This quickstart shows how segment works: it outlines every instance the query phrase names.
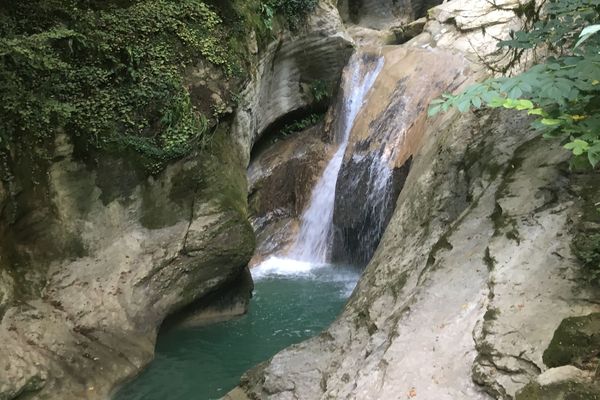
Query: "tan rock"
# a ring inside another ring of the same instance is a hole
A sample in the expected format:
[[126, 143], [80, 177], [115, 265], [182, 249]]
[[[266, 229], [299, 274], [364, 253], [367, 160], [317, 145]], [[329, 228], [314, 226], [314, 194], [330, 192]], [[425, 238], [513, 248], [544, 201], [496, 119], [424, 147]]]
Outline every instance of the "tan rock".
[[284, 253], [295, 240], [299, 218], [310, 200], [311, 193], [330, 155], [327, 144], [322, 141], [324, 125], [319, 124], [314, 127], [292, 135], [267, 146], [254, 157], [248, 170], [250, 220], [257, 235], [257, 249], [251, 262], [251, 266], [263, 260], [265, 256]]

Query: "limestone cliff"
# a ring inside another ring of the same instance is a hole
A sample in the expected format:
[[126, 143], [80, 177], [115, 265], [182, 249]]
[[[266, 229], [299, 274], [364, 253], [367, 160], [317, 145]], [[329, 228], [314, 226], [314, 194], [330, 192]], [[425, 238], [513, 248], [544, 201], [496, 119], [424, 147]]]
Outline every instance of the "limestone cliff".
[[[0, 395], [0, 399], [26, 398], [53, 399], [106, 398], [115, 385], [139, 372], [152, 358], [158, 328], [166, 317], [195, 304], [205, 306], [207, 298], [248, 274], [246, 266], [254, 251], [254, 233], [248, 221], [246, 171], [252, 147], [269, 125], [291, 113], [311, 108], [315, 100], [310, 93], [311, 82], [322, 81], [335, 85], [351, 49], [351, 41], [336, 29], [342, 24], [336, 9], [328, 0], [322, 0], [300, 31], [274, 30], [272, 42], [258, 48], [255, 37], [248, 37], [252, 68], [237, 110], [231, 110], [230, 82], [223, 81], [224, 75], [201, 63], [186, 70], [185, 80], [196, 108], [217, 106], [228, 117], [212, 127], [210, 145], [166, 166], [162, 173], [149, 176], [129, 153], [108, 155], [86, 150], [71, 136], [59, 133], [49, 145], [49, 158], [37, 167], [17, 158], [11, 160], [11, 179], [0, 179]], [[251, 295], [246, 284], [241, 299]]]

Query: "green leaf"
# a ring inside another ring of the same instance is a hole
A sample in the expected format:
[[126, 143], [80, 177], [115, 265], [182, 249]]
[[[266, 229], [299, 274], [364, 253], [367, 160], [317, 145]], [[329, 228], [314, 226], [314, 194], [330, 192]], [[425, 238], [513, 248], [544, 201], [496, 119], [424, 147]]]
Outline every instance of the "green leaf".
[[587, 151], [588, 159], [593, 168], [597, 166], [600, 161], [600, 144], [595, 144], [594, 146], [590, 147]]
[[488, 106], [492, 108], [496, 108], [501, 107], [503, 106], [505, 101], [503, 98], [497, 97], [488, 102]]
[[544, 111], [540, 108], [535, 108], [528, 111], [528, 115], [538, 115], [542, 116], [545, 115]]
[[578, 139], [576, 139], [564, 145], [564, 148], [572, 151], [573, 154], [577, 156], [581, 155], [588, 150], [590, 144], [585, 141]]
[[471, 100], [467, 99], [462, 101], [457, 105], [458, 110], [463, 113], [469, 111], [470, 107], [470, 101]]
[[580, 38], [577, 43], [576, 42], [575, 48], [579, 47], [582, 43], [589, 39], [591, 36], [600, 31], [600, 24], [596, 24], [598, 25], [590, 25], [583, 29], [579, 37], [581, 37]]
[[548, 126], [553, 126], [558, 125], [562, 123], [563, 122], [559, 119], [543, 118], [541, 121], [542, 124]]
[[441, 104], [437, 104], [439, 105], [430, 106], [428, 110], [428, 116], [430, 117], [434, 116], [439, 113], [440, 109], [441, 111], [442, 106]]
[[517, 101], [516, 108], [518, 110], [530, 110], [534, 108], [534, 104], [529, 100], [525, 99], [520, 99]]

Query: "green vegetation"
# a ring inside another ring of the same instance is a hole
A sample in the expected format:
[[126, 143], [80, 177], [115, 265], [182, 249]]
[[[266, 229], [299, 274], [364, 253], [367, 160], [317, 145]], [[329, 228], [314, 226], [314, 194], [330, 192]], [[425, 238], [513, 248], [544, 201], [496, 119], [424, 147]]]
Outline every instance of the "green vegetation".
[[323, 120], [325, 114], [321, 113], [313, 113], [303, 118], [294, 121], [284, 126], [280, 131], [283, 136], [287, 136], [294, 133], [302, 131], [317, 124]]
[[470, 87], [460, 95], [445, 94], [442, 99], [433, 100], [429, 110], [430, 116], [454, 106], [464, 113], [471, 108], [492, 107], [502, 107], [528, 113], [536, 118], [534, 125], [543, 132], [544, 136], [563, 140], [566, 148], [572, 151], [577, 161], [585, 157], [593, 167], [600, 163], [600, 33], [600, 0], [548, 0], [538, 8], [532, 1], [512, 11], [524, 19], [525, 30], [511, 33], [512, 39], [499, 42], [499, 47], [506, 50], [505, 55], [511, 60], [500, 65], [489, 65], [496, 72], [505, 73], [515, 66], [526, 52], [535, 53], [540, 50], [546, 56], [542, 61], [518, 75], [495, 77]]
[[184, 154], [205, 137], [208, 126], [206, 118], [194, 112], [188, 91], [183, 87], [182, 69], [200, 57], [222, 69], [226, 76], [240, 73], [242, 66], [237, 59], [242, 57], [233, 50], [234, 45], [227, 40], [228, 33], [217, 13], [202, 1], [186, 0], [179, 2], [160, 0], [97, 3], [72, 0], [39, 1], [27, 2], [10, 1], [2, 7], [0, 50], [0, 83], [5, 101], [0, 105], [2, 145], [10, 148], [19, 139], [46, 149], [56, 132], [64, 130], [86, 146], [117, 149], [130, 148], [145, 157], [151, 166], [160, 168], [160, 163]]
[[320, 80], [316, 80], [312, 82], [310, 89], [311, 89], [311, 94], [313, 98], [316, 102], [320, 102], [328, 100], [331, 96], [331, 90], [329, 86], [326, 81]]
[[262, 3], [261, 8], [264, 24], [269, 30], [273, 30], [273, 23], [275, 15], [278, 14], [282, 16], [286, 22], [289, 28], [293, 31], [300, 29], [301, 25], [307, 14], [315, 8], [319, 0], [267, 0]]
[[0, 159], [20, 159], [19, 149], [36, 164], [49, 157], [55, 135], [60, 132], [68, 133], [84, 154], [98, 150], [135, 154], [152, 174], [160, 171], [169, 160], [181, 157], [204, 145], [227, 107], [213, 104], [209, 96], [192, 96], [185, 80], [186, 68], [196, 65], [210, 68], [221, 74], [221, 80], [230, 82], [223, 102], [233, 107], [236, 93], [251, 67], [247, 39], [254, 30], [260, 46], [271, 40], [270, 27], [265, 25], [260, 13], [266, 4], [290, 26], [295, 27], [315, 5], [316, 0], [226, 0], [34, 0], [30, 1], [6, 0], [0, 6], [0, 89], [4, 96], [0, 108]]
[[572, 244], [573, 253], [576, 255], [586, 269], [589, 279], [596, 284], [600, 283], [600, 233], [591, 234], [580, 234], [575, 237]]

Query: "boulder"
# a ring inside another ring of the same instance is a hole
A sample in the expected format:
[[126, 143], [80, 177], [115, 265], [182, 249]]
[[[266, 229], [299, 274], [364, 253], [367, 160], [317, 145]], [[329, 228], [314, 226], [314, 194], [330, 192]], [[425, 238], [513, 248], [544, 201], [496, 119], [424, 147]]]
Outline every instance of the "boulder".
[[[217, 134], [212, 153], [172, 163], [161, 175], [144, 179], [129, 161], [121, 158], [103, 157], [95, 164], [84, 164], [73, 156], [74, 148], [66, 136], [59, 134], [55, 146], [55, 160], [50, 166], [45, 196], [20, 201], [16, 221], [10, 226], [3, 220], [2, 242], [11, 244], [11, 253], [1, 259], [0, 290], [3, 315], [0, 325], [0, 398], [12, 398], [24, 395], [65, 399], [106, 398], [115, 383], [134, 375], [152, 359], [158, 327], [167, 316], [224, 287], [242, 273], [254, 250], [254, 235], [244, 213], [246, 199], [244, 166], [239, 163], [234, 144], [224, 134]], [[28, 208], [38, 204], [45, 204], [44, 208]], [[26, 189], [23, 194], [34, 195]]]

